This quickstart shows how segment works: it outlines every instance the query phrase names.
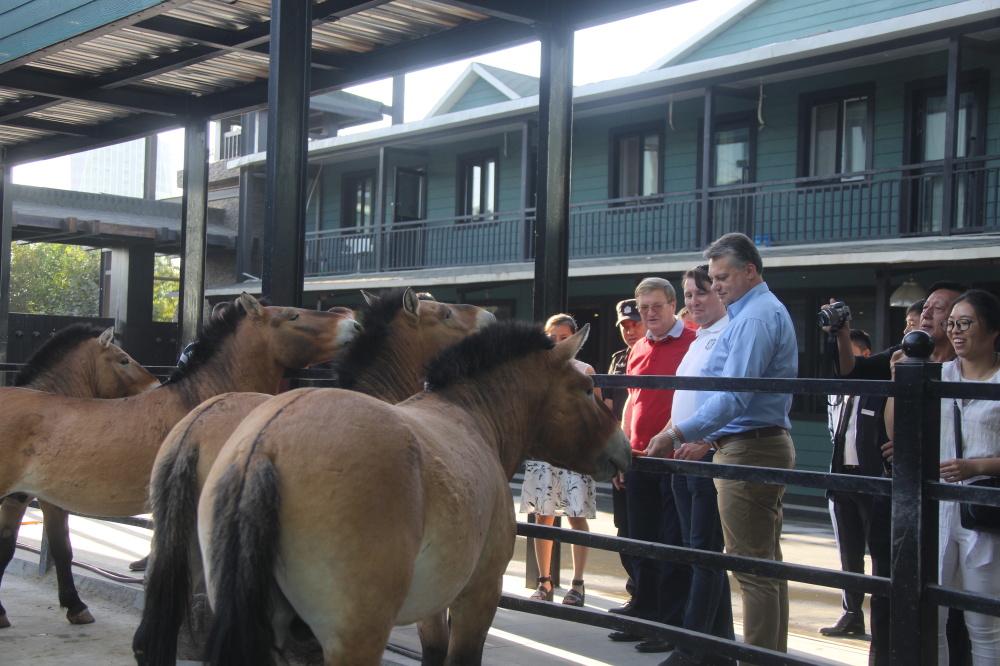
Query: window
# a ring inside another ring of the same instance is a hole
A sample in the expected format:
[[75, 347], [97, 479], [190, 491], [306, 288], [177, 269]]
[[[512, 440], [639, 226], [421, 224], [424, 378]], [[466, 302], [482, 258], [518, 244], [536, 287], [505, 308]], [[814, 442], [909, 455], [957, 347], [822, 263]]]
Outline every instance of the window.
[[831, 96], [827, 95], [820, 99], [807, 97], [803, 104], [808, 126], [804, 176], [821, 177], [849, 174], [871, 168], [871, 94], [865, 90]]
[[498, 154], [494, 151], [461, 156], [459, 160], [459, 174], [457, 214], [464, 216], [485, 215], [497, 212], [498, 196]]
[[660, 170], [663, 135], [662, 129], [651, 127], [614, 132], [613, 140], [611, 199], [647, 196], [660, 193]]
[[373, 171], [347, 174], [343, 177], [342, 204], [342, 213], [341, 228], [356, 228], [360, 232], [369, 232], [374, 224], [373, 212], [375, 175]]

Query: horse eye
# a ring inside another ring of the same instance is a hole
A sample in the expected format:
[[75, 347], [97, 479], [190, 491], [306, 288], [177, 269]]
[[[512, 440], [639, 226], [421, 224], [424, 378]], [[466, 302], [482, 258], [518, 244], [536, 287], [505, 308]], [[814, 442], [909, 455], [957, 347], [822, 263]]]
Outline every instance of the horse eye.
[[587, 392], [588, 397], [593, 397], [594, 393], [594, 389], [593, 388], [589, 388]]
[[289, 321], [294, 321], [298, 319], [299, 319], [300, 315], [299, 313], [295, 313], [297, 314], [293, 314], [289, 319]]
[[123, 359], [121, 362], [120, 360], [120, 364], [124, 366], [128, 366], [130, 364], [130, 360], [128, 359]]

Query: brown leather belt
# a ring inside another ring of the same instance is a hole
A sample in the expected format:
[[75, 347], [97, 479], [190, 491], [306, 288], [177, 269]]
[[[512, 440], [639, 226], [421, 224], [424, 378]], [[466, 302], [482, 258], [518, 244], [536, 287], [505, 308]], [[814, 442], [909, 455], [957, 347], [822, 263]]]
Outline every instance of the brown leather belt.
[[774, 426], [767, 427], [726, 435], [716, 440], [715, 444], [716, 450], [731, 442], [743, 440], [766, 438], [786, 435], [788, 431], [782, 427]]

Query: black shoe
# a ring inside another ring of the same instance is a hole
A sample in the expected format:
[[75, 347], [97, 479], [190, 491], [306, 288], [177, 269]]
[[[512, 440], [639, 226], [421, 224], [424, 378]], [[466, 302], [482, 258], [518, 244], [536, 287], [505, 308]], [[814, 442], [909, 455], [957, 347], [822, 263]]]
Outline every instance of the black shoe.
[[859, 613], [845, 612], [835, 625], [819, 629], [819, 633], [824, 636], [834, 636], [865, 635], [866, 633], [864, 618], [863, 614]]
[[699, 666], [700, 662], [690, 658], [682, 654], [675, 649], [666, 659], [661, 662], [658, 666]]
[[668, 652], [674, 650], [675, 646], [674, 644], [666, 641], [655, 639], [648, 639], [638, 643], [633, 647], [638, 651], [644, 653], [657, 653]]
[[645, 640], [644, 636], [633, 634], [623, 631], [613, 631], [608, 636], [609, 639], [616, 642], [637, 642]]
[[148, 554], [147, 556], [139, 560], [133, 562], [128, 565], [128, 568], [132, 571], [141, 572], [146, 570], [148, 562]]
[[634, 597], [630, 597], [628, 601], [621, 606], [609, 609], [608, 613], [618, 614], [631, 617], [635, 615], [634, 601]]

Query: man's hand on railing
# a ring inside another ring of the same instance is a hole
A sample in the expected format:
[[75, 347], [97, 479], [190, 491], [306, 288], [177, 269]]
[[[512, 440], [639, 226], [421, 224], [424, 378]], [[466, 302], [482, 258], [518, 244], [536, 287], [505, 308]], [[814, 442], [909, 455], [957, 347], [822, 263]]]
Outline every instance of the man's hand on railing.
[[707, 452], [711, 447], [710, 443], [705, 441], [699, 442], [690, 442], [682, 444], [675, 452], [674, 459], [685, 460], [690, 460], [699, 461]]
[[890, 464], [893, 462], [893, 451], [894, 445], [892, 440], [891, 440], [883, 444], [881, 448], [883, 457], [885, 457]]

